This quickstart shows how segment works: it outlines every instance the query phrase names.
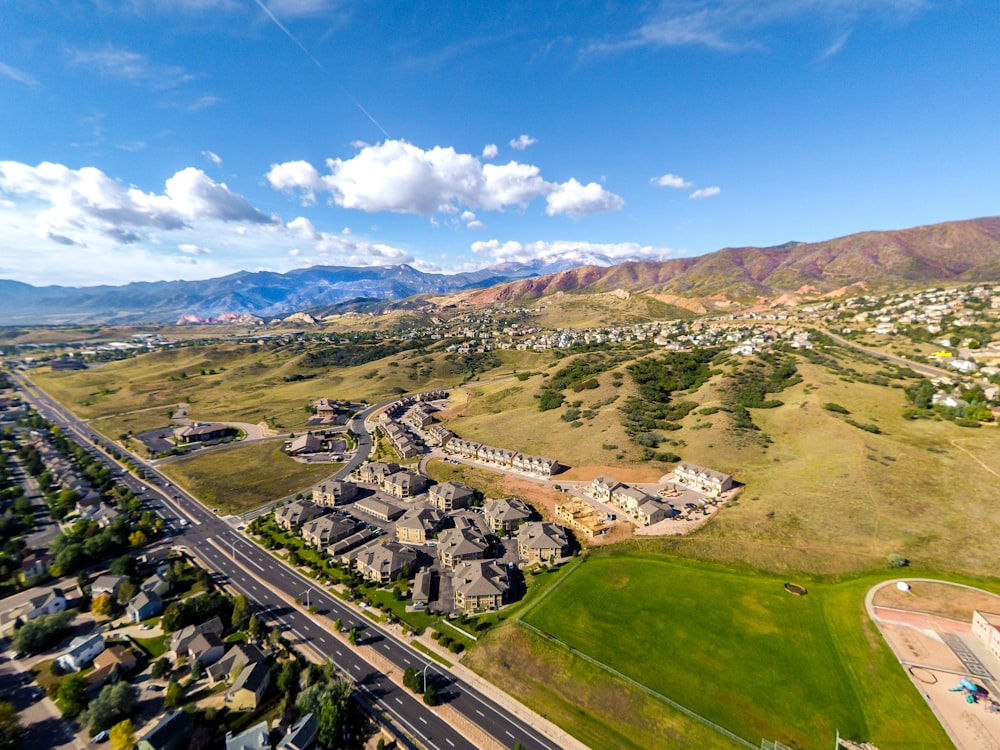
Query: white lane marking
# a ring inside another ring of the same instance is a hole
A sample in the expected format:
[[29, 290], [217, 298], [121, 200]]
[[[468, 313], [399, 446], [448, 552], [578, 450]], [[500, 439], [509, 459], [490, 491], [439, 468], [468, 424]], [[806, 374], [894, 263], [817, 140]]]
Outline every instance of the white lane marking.
[[360, 672], [361, 670], [360, 666], [358, 664], [354, 664], [353, 667], [356, 670]]
[[477, 709], [476, 710], [475, 712], [481, 717], [485, 718], [485, 716], [482, 712]]
[[394, 699], [399, 705], [403, 705], [403, 702], [397, 697], [394, 698]]
[[511, 732], [505, 730], [505, 734], [506, 734], [513, 739], [514, 739], [514, 735], [510, 733]]
[[447, 738], [445, 738], [445, 740], [447, 743], [453, 747], [455, 747], [454, 743], [451, 740]]
[[339, 656], [343, 656], [342, 652], [339, 650], [335, 649], [335, 653]]
[[423, 716], [418, 716], [419, 720], [426, 725], [427, 723], [426, 718], [425, 720]]

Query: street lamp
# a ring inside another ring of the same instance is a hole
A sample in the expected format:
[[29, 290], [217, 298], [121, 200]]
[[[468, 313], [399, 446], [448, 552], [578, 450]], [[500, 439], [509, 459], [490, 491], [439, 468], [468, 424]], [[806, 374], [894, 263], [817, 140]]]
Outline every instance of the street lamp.
[[422, 670], [423, 680], [423, 685], [425, 694], [427, 690], [427, 677], [426, 675], [427, 669], [431, 666], [428, 662]]
[[307, 610], [310, 606], [310, 596], [311, 588], [307, 588], [303, 593], [305, 593], [306, 600], [306, 604]]

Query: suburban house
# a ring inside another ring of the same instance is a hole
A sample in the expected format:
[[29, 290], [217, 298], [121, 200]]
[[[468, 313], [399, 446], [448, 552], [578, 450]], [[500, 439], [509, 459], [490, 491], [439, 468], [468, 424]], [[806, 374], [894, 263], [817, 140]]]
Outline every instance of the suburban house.
[[464, 518], [455, 518], [456, 524], [454, 528], [447, 529], [441, 532], [438, 537], [438, 557], [443, 568], [449, 569], [454, 568], [461, 562], [477, 560], [484, 558], [489, 546], [479, 528]]
[[1000, 615], [991, 613], [982, 612], [977, 610], [973, 612], [972, 629], [973, 633], [986, 647], [993, 656], [1000, 660]]
[[385, 477], [401, 470], [401, 467], [397, 463], [374, 462], [362, 465], [358, 471], [361, 481], [372, 484], [377, 484], [381, 485], [384, 481]]
[[348, 537], [355, 532], [356, 526], [355, 522], [335, 515], [330, 515], [317, 518], [304, 524], [300, 530], [300, 534], [305, 542], [315, 547], [322, 548]]
[[391, 521], [401, 517], [406, 510], [382, 499], [376, 495], [358, 501], [354, 504], [354, 508], [383, 521]]
[[604, 515], [591, 506], [577, 498], [573, 498], [565, 503], [557, 504], [554, 509], [556, 517], [572, 529], [581, 533], [590, 538], [605, 534], [611, 526], [606, 521]]
[[229, 681], [235, 671], [253, 663], [264, 661], [266, 657], [255, 644], [237, 643], [230, 647], [221, 659], [208, 668], [207, 675], [210, 683], [214, 685], [221, 681]]
[[483, 514], [492, 531], [498, 535], [514, 531], [522, 523], [529, 519], [531, 515], [531, 509], [521, 501], [515, 498], [503, 498], [499, 499], [491, 498], [486, 501], [483, 508]]
[[355, 498], [359, 492], [356, 484], [341, 480], [328, 480], [312, 489], [312, 501], [320, 506], [330, 507], [344, 503]]
[[476, 560], [462, 563], [455, 569], [453, 577], [453, 587], [456, 610], [465, 614], [470, 614], [498, 609], [507, 602], [510, 589], [506, 568], [500, 563], [494, 560]]
[[391, 542], [381, 543], [360, 551], [355, 559], [355, 567], [366, 580], [377, 583], [384, 584], [405, 573], [412, 573], [417, 559], [416, 553], [412, 550]]
[[544, 564], [562, 559], [567, 554], [569, 542], [567, 533], [563, 527], [553, 523], [543, 522], [528, 522], [521, 525], [517, 532], [517, 537], [519, 557], [522, 562], [528, 564]]
[[162, 575], [157, 573], [144, 580], [140, 585], [140, 590], [154, 593], [161, 597], [165, 596], [170, 593], [171, 587], [171, 583]]
[[397, 541], [404, 543], [419, 544], [424, 544], [437, 533], [443, 519], [443, 515], [440, 510], [423, 508], [410, 508], [396, 523], [395, 530]]
[[612, 493], [610, 499], [610, 503], [621, 509], [629, 515], [635, 517], [638, 513], [639, 506], [654, 497], [636, 487], [626, 484], [620, 484]]
[[312, 713], [308, 713], [300, 718], [288, 731], [277, 745], [277, 750], [311, 750], [315, 745], [319, 729], [318, 721]]
[[40, 579], [48, 575], [55, 556], [48, 553], [34, 552], [24, 557], [20, 566], [20, 572], [23, 582], [29, 586], [34, 585]]
[[339, 411], [338, 403], [328, 398], [324, 397], [319, 399], [311, 404], [312, 409], [317, 417], [326, 418], [331, 418], [337, 415]]
[[287, 451], [289, 455], [296, 456], [320, 452], [323, 447], [323, 441], [321, 437], [307, 433], [294, 438], [289, 442]]
[[465, 458], [474, 459], [478, 459], [480, 450], [485, 446], [477, 442], [455, 438], [449, 441], [445, 447], [448, 452], [458, 454]]
[[61, 655], [56, 660], [59, 666], [66, 671], [78, 672], [83, 668], [105, 649], [103, 634], [97, 633], [89, 636], [78, 636], [71, 641], [68, 650]]
[[182, 750], [188, 747], [193, 731], [193, 722], [188, 713], [183, 710], [178, 709], [167, 714], [143, 737], [137, 742], [137, 750]]
[[174, 437], [177, 442], [184, 444], [188, 444], [200, 442], [206, 442], [224, 439], [236, 434], [236, 430], [223, 423], [196, 423], [174, 429]]
[[270, 668], [266, 661], [262, 660], [246, 664], [239, 673], [225, 696], [225, 704], [232, 710], [256, 710], [270, 684]]
[[259, 723], [239, 734], [234, 736], [232, 732], [227, 732], [225, 738], [225, 750], [270, 750], [270, 744], [269, 731], [266, 720]]
[[190, 665], [196, 661], [200, 662], [202, 666], [206, 667], [218, 661], [223, 655], [225, 651], [225, 645], [220, 635], [212, 632], [203, 632], [195, 635], [187, 645], [187, 653]]
[[14, 626], [19, 618], [23, 622], [32, 620], [39, 616], [53, 614], [67, 609], [67, 601], [61, 588], [55, 587], [50, 590], [25, 599], [17, 598], [20, 603], [12, 606], [6, 611], [0, 614], [0, 632], [5, 632]]
[[214, 617], [209, 620], [198, 625], [189, 625], [176, 632], [171, 636], [170, 645], [170, 651], [174, 659], [180, 656], [188, 653], [189, 646], [192, 640], [198, 635], [204, 633], [212, 633], [219, 636], [224, 631], [224, 627], [221, 621], [218, 617]]
[[730, 489], [734, 486], [732, 477], [727, 474], [689, 463], [679, 463], [674, 470], [674, 479], [680, 483], [704, 493], [717, 495]]
[[103, 594], [109, 595], [112, 599], [116, 598], [120, 587], [128, 578], [127, 576], [113, 575], [101, 575], [91, 584], [91, 594], [93, 598]]
[[407, 423], [417, 429], [422, 429], [428, 427], [434, 423], [432, 408], [421, 404], [416, 406], [412, 407], [404, 419]]
[[429, 501], [434, 508], [449, 513], [467, 506], [476, 493], [470, 488], [457, 482], [443, 482], [432, 487], [429, 491]]
[[131, 649], [123, 645], [113, 645], [107, 648], [94, 659], [94, 670], [86, 676], [88, 683], [92, 686], [99, 686], [111, 679], [115, 672], [124, 673], [130, 672], [135, 668], [136, 660]]
[[126, 612], [129, 619], [134, 623], [138, 623], [161, 614], [163, 610], [163, 605], [160, 596], [153, 590], [141, 590], [127, 605]]
[[409, 471], [399, 471], [386, 477], [383, 485], [385, 492], [396, 497], [401, 498], [413, 497], [423, 491], [428, 486], [428, 479], [422, 475]]
[[642, 526], [648, 526], [668, 518], [672, 518], [680, 514], [681, 512], [668, 503], [665, 503], [656, 499], [650, 499], [639, 506], [635, 517]]
[[281, 527], [287, 530], [292, 531], [308, 521], [327, 513], [327, 509], [310, 501], [303, 500], [291, 502], [277, 509], [274, 514], [275, 522]]

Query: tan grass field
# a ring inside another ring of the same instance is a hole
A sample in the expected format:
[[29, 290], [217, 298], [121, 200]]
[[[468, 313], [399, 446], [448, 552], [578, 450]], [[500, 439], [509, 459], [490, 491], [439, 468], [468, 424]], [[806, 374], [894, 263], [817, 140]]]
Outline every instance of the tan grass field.
[[159, 470], [210, 508], [218, 507], [225, 515], [242, 513], [268, 502], [306, 490], [339, 469], [341, 464], [302, 464], [282, 453], [280, 440], [229, 446], [161, 464]]

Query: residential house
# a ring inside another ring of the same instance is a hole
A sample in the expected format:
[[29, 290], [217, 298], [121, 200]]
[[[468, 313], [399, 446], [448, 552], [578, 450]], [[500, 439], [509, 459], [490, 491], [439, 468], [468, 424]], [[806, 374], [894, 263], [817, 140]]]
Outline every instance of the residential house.
[[437, 424], [429, 427], [426, 432], [429, 442], [443, 447], [447, 446], [449, 442], [455, 438], [454, 434], [442, 425]]
[[259, 723], [239, 734], [234, 736], [232, 732], [227, 732], [225, 738], [225, 750], [270, 750], [270, 744], [269, 731], [266, 720]]
[[212, 632], [203, 632], [195, 635], [189, 642], [187, 646], [187, 652], [189, 663], [200, 662], [203, 667], [207, 667], [218, 661], [223, 655], [225, 651], [225, 645], [220, 635]]
[[322, 548], [348, 537], [355, 533], [357, 526], [355, 521], [333, 515], [327, 515], [310, 521], [302, 526], [300, 533], [305, 542], [317, 548]]
[[366, 580], [381, 584], [388, 583], [401, 575], [412, 574], [417, 558], [416, 553], [412, 550], [391, 542], [372, 546], [359, 552], [355, 559], [355, 567]]
[[456, 438], [449, 441], [445, 447], [448, 452], [455, 453], [465, 458], [474, 459], [478, 459], [480, 450], [485, 447], [481, 444], [474, 441], [459, 439]]
[[323, 442], [321, 437], [309, 433], [293, 438], [288, 445], [288, 451], [289, 455], [296, 456], [320, 452], [323, 447]]
[[590, 491], [591, 496], [595, 499], [604, 502], [609, 502], [613, 492], [623, 484], [612, 478], [605, 475], [600, 475], [593, 480], [591, 484]]
[[630, 516], [637, 517], [639, 512], [639, 507], [643, 504], [655, 498], [637, 487], [626, 484], [621, 484], [611, 494], [610, 502], [624, 511]]
[[522, 523], [529, 519], [531, 515], [531, 509], [521, 501], [515, 498], [503, 498], [499, 499], [491, 498], [486, 501], [483, 508], [483, 514], [492, 531], [498, 535], [514, 531]]
[[734, 486], [733, 478], [727, 474], [703, 467], [685, 462], [677, 465], [674, 470], [674, 477], [677, 482], [707, 494], [720, 494], [730, 489]]
[[354, 508], [383, 521], [392, 521], [402, 516], [405, 511], [404, 509], [382, 499], [376, 495], [358, 501], [354, 504]]
[[319, 728], [317, 719], [311, 712], [303, 716], [293, 725], [279, 742], [276, 750], [312, 750], [317, 740]]
[[325, 397], [319, 399], [311, 404], [316, 416], [323, 418], [330, 418], [336, 416], [340, 410], [337, 402]]
[[635, 516], [642, 526], [648, 526], [668, 518], [673, 518], [681, 513], [671, 505], [655, 499], [650, 499], [640, 505]]
[[327, 513], [327, 509], [307, 500], [289, 502], [275, 511], [275, 522], [281, 527], [290, 531], [296, 529], [306, 522]]
[[415, 496], [424, 490], [428, 484], [427, 478], [420, 474], [409, 471], [399, 471], [386, 477], [384, 483], [384, 490], [389, 494], [399, 498], [406, 498]]
[[163, 574], [156, 573], [145, 580], [140, 584], [140, 590], [145, 591], [152, 592], [161, 597], [168, 595], [171, 590], [171, 584], [169, 580], [165, 578]]
[[510, 586], [505, 566], [494, 560], [477, 560], [462, 563], [456, 568], [453, 577], [453, 588], [456, 611], [466, 614], [473, 614], [485, 611], [497, 610], [508, 601]]
[[49, 590], [32, 596], [18, 595], [5, 601], [10, 602], [12, 598], [14, 603], [7, 603], [4, 611], [0, 612], [0, 633], [5, 633], [15, 625], [19, 619], [23, 622], [32, 620], [39, 616], [64, 611], [67, 607], [67, 601], [61, 588], [55, 587]]
[[193, 731], [193, 721], [186, 711], [178, 709], [167, 714], [143, 737], [137, 742], [137, 750], [184, 750], [188, 748]]
[[438, 537], [438, 557], [443, 568], [452, 569], [462, 562], [477, 560], [484, 558], [489, 546], [482, 533], [475, 525], [464, 518], [455, 518], [456, 524], [454, 528], [447, 529], [441, 532]]
[[163, 610], [163, 604], [161, 599], [155, 590], [141, 590], [129, 603], [126, 608], [127, 617], [134, 623], [138, 623], [161, 614]]
[[118, 591], [122, 584], [129, 579], [127, 576], [115, 575], [101, 575], [91, 584], [91, 594], [93, 598], [103, 594], [107, 594], [113, 599], [117, 597]]
[[401, 467], [397, 463], [376, 462], [373, 462], [362, 465], [358, 471], [362, 482], [381, 485], [384, 481], [385, 477], [401, 470]]
[[109, 525], [122, 515], [117, 509], [102, 504], [98, 509], [91, 514], [88, 519], [92, 522], [97, 524], [99, 528], [107, 528]]
[[429, 491], [429, 501], [434, 508], [449, 513], [467, 506], [476, 493], [470, 488], [457, 482], [443, 482], [432, 487]]
[[219, 617], [214, 617], [209, 620], [197, 625], [189, 625], [176, 632], [171, 636], [170, 645], [170, 651], [174, 659], [178, 658], [181, 655], [187, 654], [190, 643], [199, 633], [213, 633], [220, 636], [224, 631], [224, 627]]
[[210, 683], [214, 685], [222, 681], [230, 681], [235, 671], [253, 663], [265, 661], [265, 656], [256, 645], [249, 643], [238, 643], [231, 646], [221, 659], [207, 668], [207, 675]]
[[436, 534], [443, 519], [443, 515], [440, 510], [423, 508], [410, 508], [396, 523], [395, 531], [397, 540], [402, 543], [423, 544]]
[[66, 652], [59, 656], [56, 660], [60, 667], [66, 671], [76, 672], [81, 670], [105, 649], [103, 634], [97, 633], [90, 635], [77, 637], [72, 640]]
[[559, 560], [567, 555], [569, 544], [568, 535], [563, 527], [553, 523], [543, 522], [528, 522], [521, 525], [517, 533], [518, 550], [520, 560], [527, 564], [544, 564]]
[[28, 586], [34, 585], [41, 579], [49, 575], [51, 566], [54, 561], [54, 555], [47, 553], [35, 552], [29, 554], [23, 558], [20, 567], [20, 571], [23, 582]]
[[94, 670], [87, 675], [87, 680], [90, 686], [94, 688], [101, 686], [113, 677], [115, 673], [130, 673], [136, 667], [136, 659], [131, 649], [124, 645], [110, 645], [94, 659]]
[[418, 429], [426, 428], [433, 424], [434, 420], [432, 409], [423, 405], [419, 405], [412, 408], [406, 416], [405, 421], [409, 424]]
[[312, 494], [312, 501], [320, 506], [331, 507], [345, 503], [355, 498], [358, 493], [358, 486], [351, 482], [340, 480], [328, 480], [313, 489]]
[[256, 710], [270, 684], [270, 666], [263, 660], [247, 664], [239, 673], [230, 689], [226, 692], [224, 701], [227, 707], [234, 711], [245, 710]]
[[433, 573], [429, 568], [425, 568], [416, 573], [411, 589], [411, 597], [412, 607], [416, 609], [426, 608], [430, 601], [432, 591]]

